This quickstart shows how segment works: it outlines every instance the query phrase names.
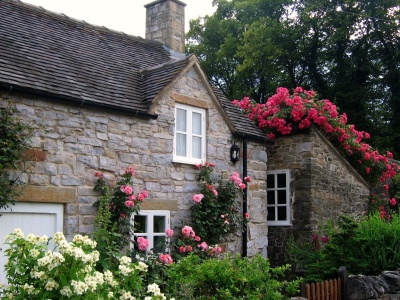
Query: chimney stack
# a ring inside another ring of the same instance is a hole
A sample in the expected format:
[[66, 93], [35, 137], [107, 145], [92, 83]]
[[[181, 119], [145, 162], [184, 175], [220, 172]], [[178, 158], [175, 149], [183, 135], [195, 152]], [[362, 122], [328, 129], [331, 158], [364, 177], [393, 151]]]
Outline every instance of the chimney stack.
[[151, 40], [158, 41], [164, 44], [170, 49], [181, 53], [185, 53], [185, 8], [186, 4], [178, 0], [157, 0], [145, 5], [146, 11], [146, 31], [145, 38]]

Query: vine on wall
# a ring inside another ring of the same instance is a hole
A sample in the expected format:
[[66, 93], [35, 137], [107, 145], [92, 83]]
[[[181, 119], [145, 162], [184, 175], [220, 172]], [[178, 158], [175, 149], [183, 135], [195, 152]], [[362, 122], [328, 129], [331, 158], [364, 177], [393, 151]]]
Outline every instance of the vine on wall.
[[[25, 155], [26, 151], [30, 148], [29, 141], [33, 133], [33, 128], [29, 124], [25, 124], [22, 120], [16, 117], [14, 108], [8, 98], [2, 98], [0, 108], [0, 209], [9, 207], [10, 205], [14, 204], [14, 198], [22, 193], [22, 189], [16, 189], [16, 187], [21, 184], [20, 177], [26, 170], [25, 163], [30, 159]], [[12, 170], [17, 170], [16, 176], [10, 176], [9, 171]]]

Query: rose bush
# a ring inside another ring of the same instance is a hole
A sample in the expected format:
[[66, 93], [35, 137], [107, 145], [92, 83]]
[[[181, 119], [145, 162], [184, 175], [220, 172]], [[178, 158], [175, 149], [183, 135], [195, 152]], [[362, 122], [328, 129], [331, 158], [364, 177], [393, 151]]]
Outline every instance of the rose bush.
[[6, 243], [10, 247], [5, 252], [8, 259], [5, 267], [8, 284], [0, 292], [1, 298], [6, 300], [11, 299], [121, 299], [132, 300], [138, 298], [143, 299], [167, 299], [156, 284], [150, 284], [146, 288], [143, 284], [143, 277], [149, 267], [143, 262], [132, 263], [131, 258], [124, 256], [120, 257], [117, 270], [113, 272], [107, 270], [103, 272], [97, 271], [95, 267], [99, 257], [99, 253], [96, 249], [96, 243], [86, 236], [76, 235], [71, 242], [67, 241], [62, 233], [56, 233], [52, 240], [55, 246], [54, 251], [47, 249], [50, 239], [46, 236], [36, 236], [29, 233], [26, 238], [21, 230], [17, 229], [6, 237]]
[[368, 182], [372, 185], [379, 181], [384, 182], [394, 176], [398, 171], [398, 166], [393, 162], [389, 160], [393, 158], [392, 152], [387, 152], [384, 156], [365, 142], [371, 136], [366, 132], [356, 130], [354, 125], [347, 124], [347, 117], [345, 113], [339, 114], [336, 106], [328, 100], [318, 100], [316, 92], [304, 90], [300, 87], [295, 89], [292, 96], [287, 89], [282, 87], [277, 89], [277, 93], [269, 98], [264, 104], [255, 103], [246, 97], [239, 101], [234, 99], [233, 104], [238, 107], [261, 129], [266, 133], [269, 138], [273, 139], [278, 135], [287, 135], [292, 133], [297, 130], [308, 128], [313, 124], [320, 128], [338, 149]]

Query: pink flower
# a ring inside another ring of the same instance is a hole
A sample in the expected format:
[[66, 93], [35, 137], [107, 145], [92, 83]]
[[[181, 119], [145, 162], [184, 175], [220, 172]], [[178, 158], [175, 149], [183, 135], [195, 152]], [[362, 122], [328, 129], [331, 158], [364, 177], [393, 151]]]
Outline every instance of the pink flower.
[[131, 201], [135, 201], [136, 200], [136, 196], [132, 195], [129, 195], [127, 198], [127, 200]]
[[209, 248], [209, 247], [206, 242], [203, 242], [197, 246], [203, 250], [203, 251], [207, 251]]
[[188, 245], [187, 248], [187, 252], [191, 252], [193, 250], [192, 246]]
[[312, 240], [315, 241], [318, 239], [318, 235], [317, 234], [313, 234], [312, 236]]
[[202, 168], [202, 164], [196, 164], [196, 168], [201, 169]]
[[143, 198], [148, 198], [149, 195], [147, 190], [144, 190], [139, 193], [141, 194], [145, 197]]
[[380, 218], [383, 219], [384, 219], [385, 215], [386, 215], [386, 211], [382, 210], [380, 213]]
[[139, 195], [138, 193], [137, 200], [142, 201], [145, 199], [144, 195], [140, 193]]
[[134, 201], [127, 200], [126, 202], [125, 200], [125, 206], [129, 208], [134, 206]]
[[390, 204], [393, 206], [397, 204], [395, 203], [397, 203], [395, 198], [391, 198], [393, 199], [390, 199]]
[[196, 237], [195, 235], [193, 239], [196, 241], [201, 241], [201, 238], [200, 237], [196, 235]]
[[181, 253], [185, 253], [186, 251], [186, 250], [185, 246], [180, 246], [179, 251]]
[[386, 191], [389, 189], [389, 185], [387, 184], [386, 185], [385, 183], [384, 188]]
[[149, 246], [149, 242], [146, 238], [142, 237], [138, 237], [137, 239], [138, 247], [140, 251], [145, 251], [148, 246]]
[[268, 133], [267, 136], [269, 139], [274, 140], [276, 136], [275, 135], [274, 133]]
[[184, 226], [182, 229], [182, 234], [186, 237], [195, 237], [195, 233], [192, 228], [193, 227], [188, 226]]
[[169, 265], [173, 263], [173, 261], [172, 257], [168, 254], [160, 254], [159, 259], [161, 262], [167, 265]]
[[172, 237], [174, 232], [172, 229], [168, 228], [164, 230], [166, 231], [165, 232], [168, 237]]
[[369, 174], [371, 170], [370, 169], [368, 166], [365, 170], [367, 174]]
[[121, 213], [120, 216], [120, 218], [125, 219], [126, 215], [123, 213]]
[[94, 176], [99, 178], [100, 179], [104, 178], [103, 177], [103, 176], [102, 172], [96, 171], [94, 175]]
[[125, 193], [127, 195], [131, 195], [133, 191], [132, 187], [128, 185], [121, 185], [120, 188], [121, 192]]
[[229, 223], [228, 219], [225, 219], [224, 222], [225, 225], [228, 225]]
[[250, 214], [249, 213], [245, 213], [245, 218], [248, 219], [250, 218]]
[[239, 188], [243, 190], [244, 189], [246, 188], [246, 184], [242, 183], [240, 185], [239, 183]]
[[131, 176], [134, 176], [134, 171], [133, 167], [129, 167], [125, 170], [125, 174], [131, 174]]
[[329, 238], [325, 236], [322, 236], [321, 238], [321, 242], [324, 243], [328, 244], [329, 242]]
[[203, 194], [194, 194], [192, 198], [193, 202], [198, 203], [200, 203], [204, 196]]
[[251, 177], [247, 176], [245, 178], [244, 176], [244, 181], [247, 182], [251, 182], [252, 181]]

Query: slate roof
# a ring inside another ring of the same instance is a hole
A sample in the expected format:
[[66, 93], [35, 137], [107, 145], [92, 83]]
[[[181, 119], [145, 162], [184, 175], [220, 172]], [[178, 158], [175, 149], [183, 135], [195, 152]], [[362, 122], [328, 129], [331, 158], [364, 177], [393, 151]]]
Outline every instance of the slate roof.
[[[149, 117], [158, 117], [147, 113], [150, 105], [159, 92], [175, 79], [190, 62], [190, 56], [179, 59], [171, 57], [171, 53], [163, 44], [108, 29], [104, 27], [96, 26], [16, 0], [0, 0], [0, 88], [33, 93], [73, 102], [77, 102], [81, 105], [91, 104], [131, 112]], [[236, 130], [235, 134], [265, 140], [265, 135], [232, 105], [219, 90], [215, 90], [215, 94], [221, 103]]]

